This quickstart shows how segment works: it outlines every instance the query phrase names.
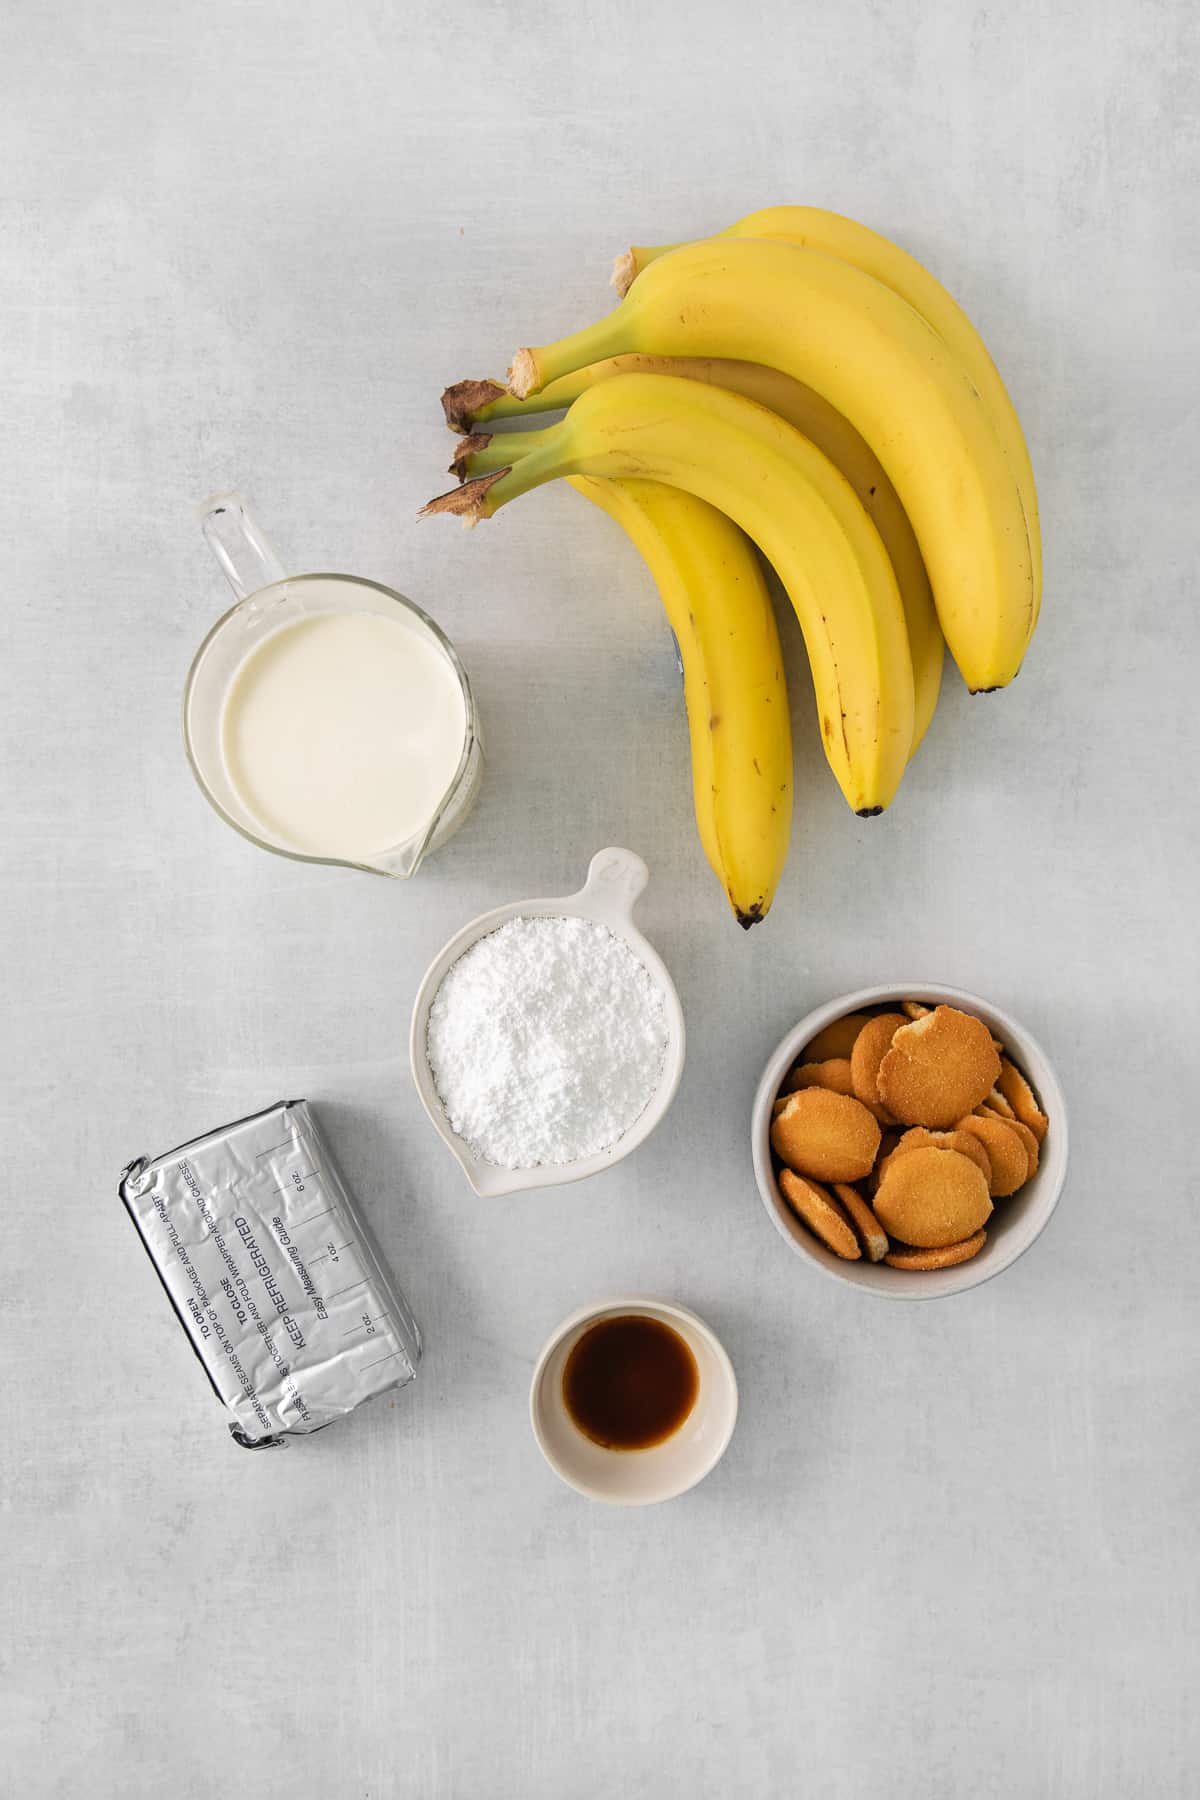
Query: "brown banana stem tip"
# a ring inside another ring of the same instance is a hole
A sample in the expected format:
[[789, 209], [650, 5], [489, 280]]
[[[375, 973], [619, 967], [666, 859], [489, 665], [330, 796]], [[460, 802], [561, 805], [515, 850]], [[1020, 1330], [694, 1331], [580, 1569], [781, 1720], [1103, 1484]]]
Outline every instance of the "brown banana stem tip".
[[467, 479], [469, 458], [473, 454], [484, 449], [491, 441], [492, 434], [482, 432], [468, 434], [460, 438], [456, 445], [453, 459], [447, 470], [461, 482]]
[[511, 472], [511, 466], [467, 481], [461, 486], [434, 498], [419, 511], [418, 519], [439, 514], [446, 514], [462, 517], [465, 528], [471, 528], [486, 516], [486, 501], [489, 490], [498, 481]]
[[632, 248], [615, 257], [611, 277], [611, 284], [621, 298], [625, 297], [636, 276], [636, 263]]
[[441, 399], [445, 420], [450, 429], [459, 433], [469, 430], [478, 411], [500, 398], [507, 390], [500, 384], [491, 379], [475, 380], [467, 379], [450, 385], [443, 392]]
[[528, 348], [521, 348], [515, 354], [512, 365], [508, 373], [508, 389], [517, 399], [524, 399], [539, 386], [536, 360]]

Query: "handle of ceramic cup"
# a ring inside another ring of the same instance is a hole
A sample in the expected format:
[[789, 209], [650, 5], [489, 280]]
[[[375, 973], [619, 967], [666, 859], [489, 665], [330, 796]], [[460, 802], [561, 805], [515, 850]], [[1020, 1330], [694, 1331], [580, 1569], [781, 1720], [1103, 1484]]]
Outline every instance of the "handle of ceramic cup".
[[237, 599], [242, 600], [263, 588], [286, 579], [286, 572], [271, 544], [238, 492], [230, 491], [210, 497], [198, 508], [202, 532], [230, 584]]
[[606, 847], [592, 858], [582, 894], [587, 896], [593, 905], [627, 919], [631, 917], [637, 901], [648, 883], [649, 872], [646, 864], [638, 855], [622, 847]]

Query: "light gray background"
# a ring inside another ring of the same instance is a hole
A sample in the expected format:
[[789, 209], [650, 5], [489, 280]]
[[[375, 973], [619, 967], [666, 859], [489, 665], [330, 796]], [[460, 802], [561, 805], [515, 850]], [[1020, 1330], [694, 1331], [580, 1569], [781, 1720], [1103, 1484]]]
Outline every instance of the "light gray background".
[[[772, 1796], [1173, 1796], [1195, 1791], [1197, 1651], [1196, 1182], [1197, 351], [1200, 345], [1196, 19], [1190, 5], [632, 4], [73, 5], [7, 0], [0, 51], [5, 1037], [0, 1789], [15, 1796]], [[445, 481], [438, 389], [603, 310], [608, 257], [627, 243], [702, 233], [776, 198], [829, 204], [887, 231], [927, 261], [977, 318], [1019, 402], [1039, 474], [1047, 551], [1044, 621], [1016, 687], [972, 702], [954, 679], [894, 809], [873, 823], [850, 818], [822, 763], [795, 629], [785, 622], [799, 744], [795, 849], [771, 920], [745, 938], [729, 919], [695, 842], [678, 683], [653, 588], [616, 528], [564, 488], [537, 493], [473, 535], [414, 513]], [[746, 1153], [747, 1107], [765, 1055], [803, 1009], [853, 985], [913, 975], [985, 990], [1045, 1038], [1071, 1098], [1075, 1153], [1068, 1196], [1033, 1254], [978, 1294], [924, 1308], [860, 1299], [789, 1257], [760, 1209]], [[484, 800], [462, 836], [409, 887], [270, 859], [225, 830], [194, 789], [180, 748], [178, 697], [192, 651], [228, 598], [192, 521], [202, 495], [242, 483], [292, 567], [342, 567], [400, 586], [437, 614], [470, 663], [491, 741]], [[682, 1093], [655, 1140], [603, 1181], [487, 1206], [474, 1202], [411, 1091], [404, 1042], [415, 982], [448, 931], [495, 902], [575, 887], [595, 848], [629, 843], [654, 870], [642, 917], [678, 980], [691, 1034]], [[237, 1452], [114, 1196], [122, 1163], [271, 1100], [301, 1091], [316, 1100], [426, 1331], [429, 1352], [417, 1388], [282, 1456]], [[679, 1296], [720, 1329], [743, 1383], [738, 1435], [718, 1472], [683, 1502], [631, 1515], [586, 1505], [542, 1466], [525, 1422], [535, 1352], [568, 1308], [617, 1288]]]

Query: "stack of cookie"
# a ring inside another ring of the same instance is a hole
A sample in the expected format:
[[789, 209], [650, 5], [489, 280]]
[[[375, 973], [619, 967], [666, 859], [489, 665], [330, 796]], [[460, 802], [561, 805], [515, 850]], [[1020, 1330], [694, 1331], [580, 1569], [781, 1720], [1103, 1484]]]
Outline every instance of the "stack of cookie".
[[936, 1269], [967, 1261], [983, 1248], [994, 1201], [1012, 1195], [1034, 1174], [1049, 1122], [1024, 1076], [981, 1020], [950, 1006], [907, 1001], [897, 1010], [849, 1014], [817, 1034], [788, 1076], [775, 1103], [771, 1134], [780, 1191], [795, 1214], [833, 1253], [848, 1260], [866, 1256], [906, 1271]]

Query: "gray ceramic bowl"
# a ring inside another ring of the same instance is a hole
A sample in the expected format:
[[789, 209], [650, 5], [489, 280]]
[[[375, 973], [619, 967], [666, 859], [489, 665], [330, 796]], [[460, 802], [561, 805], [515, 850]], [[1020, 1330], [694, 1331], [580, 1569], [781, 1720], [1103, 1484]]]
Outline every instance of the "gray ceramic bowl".
[[[1045, 1050], [1017, 1020], [976, 994], [935, 984], [911, 982], [869, 988], [841, 996], [807, 1014], [782, 1040], [767, 1063], [755, 1097], [752, 1119], [752, 1151], [757, 1182], [769, 1218], [792, 1250], [835, 1279], [871, 1293], [902, 1300], [931, 1300], [978, 1286], [1009, 1267], [1037, 1240], [1053, 1212], [1065, 1184], [1068, 1160], [1068, 1120], [1063, 1092]], [[1036, 1174], [1014, 1195], [998, 1202], [987, 1226], [988, 1238], [983, 1250], [970, 1261], [944, 1270], [918, 1272], [898, 1270], [881, 1263], [842, 1260], [833, 1254], [794, 1216], [778, 1189], [769, 1141], [773, 1102], [783, 1081], [801, 1051], [822, 1029], [847, 1013], [906, 999], [949, 1004], [980, 1017], [1003, 1043], [1031, 1083], [1050, 1122]]]

